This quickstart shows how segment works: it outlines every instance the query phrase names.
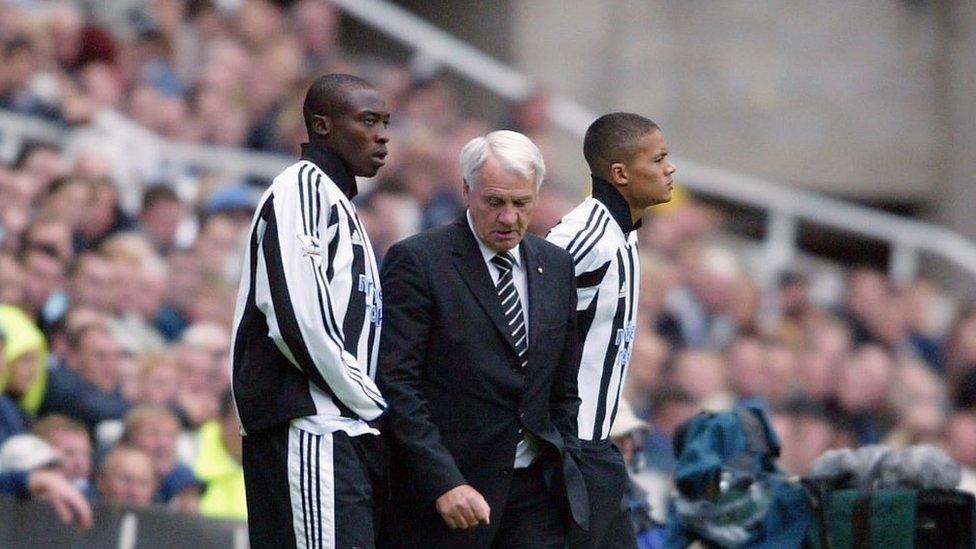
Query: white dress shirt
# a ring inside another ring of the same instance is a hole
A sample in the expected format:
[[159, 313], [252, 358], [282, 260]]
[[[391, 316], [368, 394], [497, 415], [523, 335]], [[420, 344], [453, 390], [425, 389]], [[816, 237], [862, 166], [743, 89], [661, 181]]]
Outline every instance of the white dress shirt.
[[[528, 338], [530, 324], [526, 268], [520, 254], [520, 244], [509, 251], [514, 259], [513, 272], [513, 279], [519, 298], [525, 322], [526, 338]], [[499, 252], [493, 250], [484, 243], [474, 229], [470, 211], [466, 215], [469, 227], [474, 235], [493, 283], [496, 287], [501, 274], [500, 268], [491, 261]], [[523, 438], [517, 445], [514, 463], [515, 468], [529, 467], [535, 459], [538, 452], [538, 442], [528, 440], [523, 431]]]

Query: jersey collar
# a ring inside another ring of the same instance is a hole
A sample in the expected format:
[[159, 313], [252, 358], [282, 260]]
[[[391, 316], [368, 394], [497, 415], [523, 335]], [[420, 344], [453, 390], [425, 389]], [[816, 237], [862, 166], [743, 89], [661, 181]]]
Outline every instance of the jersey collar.
[[302, 152], [301, 159], [310, 161], [325, 173], [350, 200], [357, 195], [358, 189], [355, 177], [349, 174], [339, 157], [325, 147], [307, 142], [301, 145]]
[[623, 233], [626, 234], [640, 227], [642, 223], [640, 219], [635, 222], [632, 221], [630, 209], [629, 205], [626, 200], [612, 184], [604, 179], [594, 175], [592, 177], [592, 196], [603, 204], [620, 227]]

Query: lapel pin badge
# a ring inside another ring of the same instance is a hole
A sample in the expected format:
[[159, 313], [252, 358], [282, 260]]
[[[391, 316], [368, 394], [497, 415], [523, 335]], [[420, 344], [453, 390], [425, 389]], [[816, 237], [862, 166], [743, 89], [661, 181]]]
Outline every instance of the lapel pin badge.
[[543, 269], [540, 265], [537, 269], [538, 273], [541, 274], [543, 273]]

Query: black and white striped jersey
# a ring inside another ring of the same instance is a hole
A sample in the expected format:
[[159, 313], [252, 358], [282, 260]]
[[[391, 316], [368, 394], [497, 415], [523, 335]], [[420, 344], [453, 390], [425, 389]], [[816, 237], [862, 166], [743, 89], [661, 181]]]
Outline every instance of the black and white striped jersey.
[[332, 152], [305, 144], [302, 159], [284, 170], [264, 193], [253, 220], [236, 307], [231, 359], [233, 391], [244, 432], [261, 431], [287, 421], [309, 432], [322, 434], [342, 430], [353, 436], [372, 431], [366, 423], [382, 415], [387, 405], [374, 382], [382, 316], [382, 295], [376, 262], [369, 239], [350, 200], [356, 191], [355, 181]]
[[578, 377], [578, 389], [581, 402], [578, 419], [579, 437], [583, 440], [602, 440], [608, 437], [615, 417], [635, 335], [640, 269], [636, 230], [640, 223], [632, 224], [629, 205], [610, 183], [593, 177], [593, 194], [564, 217], [548, 234], [547, 240], [569, 251], [574, 260], [578, 299], [577, 310], [581, 360]]

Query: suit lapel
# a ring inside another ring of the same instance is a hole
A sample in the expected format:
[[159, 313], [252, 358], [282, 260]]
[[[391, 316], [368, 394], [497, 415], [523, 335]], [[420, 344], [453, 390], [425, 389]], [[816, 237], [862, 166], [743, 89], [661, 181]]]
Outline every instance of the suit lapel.
[[531, 353], [537, 342], [540, 327], [546, 325], [543, 321], [543, 314], [545, 299], [545, 276], [544, 267], [541, 255], [536, 247], [528, 236], [521, 241], [525, 264], [528, 290], [529, 314], [529, 342], [528, 351]]
[[492, 322], [514, 351], [515, 343], [508, 325], [502, 313], [501, 303], [476, 240], [467, 223], [466, 217], [462, 217], [454, 223], [455, 229], [452, 235], [453, 245], [453, 259], [455, 267], [474, 296]]

